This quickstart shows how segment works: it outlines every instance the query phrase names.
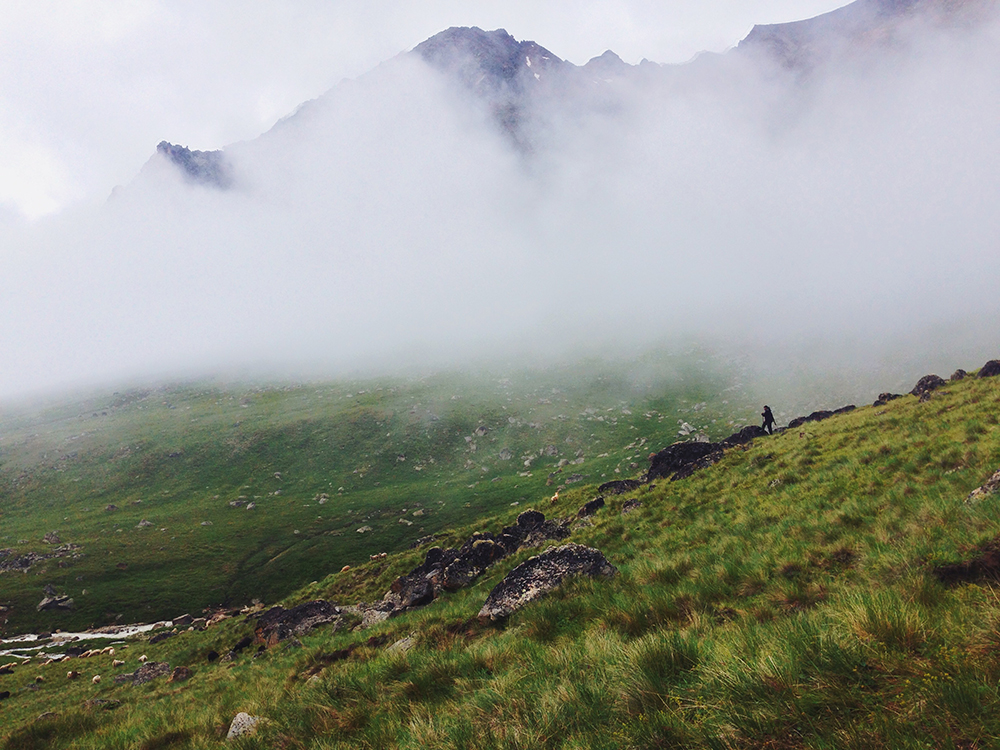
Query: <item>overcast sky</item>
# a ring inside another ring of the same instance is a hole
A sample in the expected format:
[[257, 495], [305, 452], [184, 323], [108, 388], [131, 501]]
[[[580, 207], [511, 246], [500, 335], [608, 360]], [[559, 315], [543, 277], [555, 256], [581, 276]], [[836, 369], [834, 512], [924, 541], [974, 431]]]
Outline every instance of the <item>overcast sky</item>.
[[257, 136], [304, 101], [320, 95], [343, 78], [357, 76], [448, 26], [475, 25], [488, 29], [503, 27], [518, 39], [531, 39], [578, 65], [610, 48], [631, 64], [646, 58], [660, 63], [683, 62], [702, 50], [722, 51], [736, 44], [754, 24], [782, 22], [813, 16], [845, 4], [847, 0], [578, 0], [486, 2], [482, 0], [367, 0], [361, 2], [333, 0], [0, 0], [0, 243], [4, 226], [40, 217], [80, 203], [103, 201], [115, 185], [131, 181], [162, 139], [199, 149], [213, 149]]

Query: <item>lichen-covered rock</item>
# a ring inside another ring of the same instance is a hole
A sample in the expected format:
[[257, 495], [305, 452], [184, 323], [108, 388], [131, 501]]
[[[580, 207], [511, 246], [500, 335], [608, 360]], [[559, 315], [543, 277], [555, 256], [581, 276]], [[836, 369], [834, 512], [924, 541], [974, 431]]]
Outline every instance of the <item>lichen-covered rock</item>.
[[974, 505], [983, 500], [988, 495], [996, 491], [1000, 486], [1000, 470], [998, 470], [981, 486], [973, 490], [967, 497], [965, 501], [967, 505]]
[[234, 718], [228, 731], [227, 740], [234, 739], [243, 736], [251, 734], [255, 732], [261, 718], [244, 712], [239, 712]]
[[507, 555], [506, 549], [491, 538], [473, 538], [465, 543], [459, 551], [456, 559], [444, 569], [441, 584], [446, 590], [455, 590], [469, 586], [492, 564]]
[[964, 369], [959, 368], [950, 376], [950, 381], [959, 381], [964, 379], [968, 374]]
[[553, 590], [569, 577], [577, 575], [587, 575], [593, 577], [613, 577], [618, 571], [599, 550], [576, 544], [567, 544], [547, 551], [531, 558], [515, 568], [491, 591], [478, 615], [480, 619], [498, 620], [507, 617], [530, 602]]

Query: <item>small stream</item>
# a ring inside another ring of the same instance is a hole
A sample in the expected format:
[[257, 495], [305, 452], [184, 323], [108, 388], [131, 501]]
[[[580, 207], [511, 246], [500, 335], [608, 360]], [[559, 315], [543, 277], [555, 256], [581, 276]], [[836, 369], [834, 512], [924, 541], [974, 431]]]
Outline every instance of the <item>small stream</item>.
[[68, 645], [90, 640], [100, 640], [120, 642], [137, 634], [147, 632], [156, 628], [172, 627], [172, 621], [162, 621], [155, 623], [105, 627], [83, 632], [56, 632], [44, 637], [34, 634], [24, 634], [5, 639], [0, 639], [0, 657], [8, 656], [23, 659], [28, 659], [41, 652], [50, 657], [60, 657], [64, 655], [64, 650]]

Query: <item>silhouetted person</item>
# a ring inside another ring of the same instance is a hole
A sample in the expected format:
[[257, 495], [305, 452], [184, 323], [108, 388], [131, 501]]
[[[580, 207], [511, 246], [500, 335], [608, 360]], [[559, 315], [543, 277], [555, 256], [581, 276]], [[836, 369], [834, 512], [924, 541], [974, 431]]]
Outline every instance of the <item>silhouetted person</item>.
[[765, 405], [762, 414], [763, 420], [762, 429], [769, 434], [773, 434], [773, 426], [775, 422], [772, 411], [769, 406]]

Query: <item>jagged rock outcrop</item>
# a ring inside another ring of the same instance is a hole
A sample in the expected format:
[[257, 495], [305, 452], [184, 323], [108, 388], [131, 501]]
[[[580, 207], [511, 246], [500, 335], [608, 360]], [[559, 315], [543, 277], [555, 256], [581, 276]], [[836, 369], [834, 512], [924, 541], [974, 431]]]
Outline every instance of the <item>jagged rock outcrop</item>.
[[186, 180], [193, 183], [224, 189], [231, 187], [233, 183], [232, 169], [221, 150], [211, 151], [204, 151], [192, 150], [183, 146], [172, 144], [166, 141], [161, 141], [157, 146], [157, 152], [163, 155], [173, 164], [180, 169]]
[[716, 453], [721, 453], [723, 447], [717, 443], [692, 441], [690, 442], [676, 442], [653, 455], [650, 459], [650, 466], [645, 477], [645, 481], [652, 481], [657, 478], [669, 478], [698, 461]]
[[531, 558], [515, 568], [491, 591], [478, 615], [480, 619], [496, 620], [504, 618], [559, 586], [567, 578], [578, 575], [609, 578], [618, 572], [599, 550], [576, 544], [567, 544], [547, 551]]
[[381, 602], [361, 608], [364, 620], [374, 622], [432, 602], [442, 591], [453, 591], [469, 586], [493, 564], [521, 549], [537, 546], [547, 541], [562, 539], [569, 535], [568, 523], [547, 520], [542, 512], [531, 509], [521, 513], [514, 524], [503, 528], [498, 536], [487, 532], [476, 532], [459, 549], [434, 547], [427, 551], [424, 562], [409, 573], [395, 580]]
[[279, 606], [275, 606], [265, 612], [258, 618], [254, 633], [257, 642], [269, 646], [275, 645], [279, 642], [295, 636], [300, 636], [321, 625], [333, 624], [335, 631], [348, 622], [344, 612], [340, 607], [323, 600], [315, 600], [301, 604], [289, 609]]
[[921, 397], [940, 387], [946, 385], [946, 381], [938, 375], [930, 374], [921, 378], [910, 392], [913, 396]]
[[74, 607], [74, 602], [72, 598], [66, 595], [61, 595], [57, 593], [53, 586], [47, 584], [44, 589], [44, 597], [36, 606], [37, 611], [71, 611]]

